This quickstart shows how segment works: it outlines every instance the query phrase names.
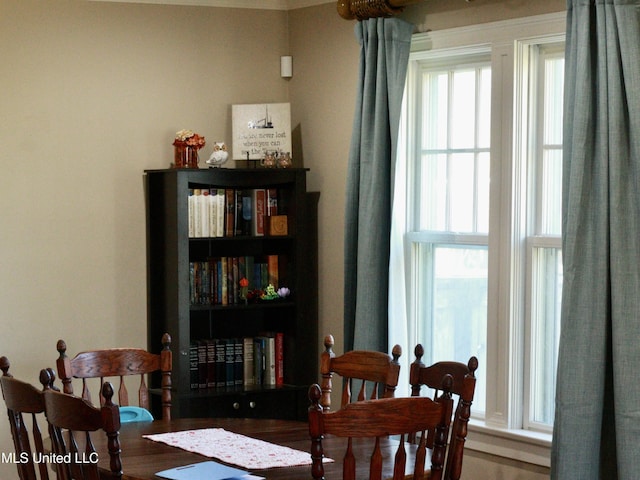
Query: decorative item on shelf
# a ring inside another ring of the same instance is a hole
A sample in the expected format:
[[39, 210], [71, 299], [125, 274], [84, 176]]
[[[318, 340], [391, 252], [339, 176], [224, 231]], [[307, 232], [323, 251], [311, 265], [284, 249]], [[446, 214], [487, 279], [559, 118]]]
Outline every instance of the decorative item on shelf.
[[275, 168], [276, 166], [276, 153], [274, 152], [265, 152], [264, 158], [262, 159], [261, 164], [263, 167], [268, 168]]
[[198, 156], [198, 150], [205, 146], [205, 138], [190, 130], [179, 130], [176, 134], [173, 144], [174, 148], [174, 168], [198, 168], [199, 157]]
[[268, 228], [268, 234], [272, 236], [284, 236], [288, 235], [288, 220], [287, 215], [273, 215], [266, 217], [269, 219]]
[[226, 144], [223, 142], [215, 142], [213, 147], [213, 151], [206, 163], [212, 167], [219, 167], [224, 164], [228, 161], [229, 155]]
[[290, 291], [289, 288], [285, 287], [280, 287], [277, 291], [278, 296], [281, 298], [285, 298], [290, 295]]
[[246, 303], [253, 303], [266, 301], [267, 302], [271, 302], [276, 301], [283, 300], [291, 294], [289, 287], [281, 287], [277, 289], [272, 285], [274, 284], [270, 284], [264, 289], [258, 289], [250, 290], [246, 292]]
[[292, 161], [291, 156], [289, 152], [284, 152], [277, 157], [277, 166], [280, 168], [290, 168], [292, 165]]
[[265, 300], [275, 300], [279, 298], [280, 298], [275, 288], [272, 284], [269, 284], [266, 288], [263, 293], [260, 297], [260, 299]]
[[249, 281], [244, 277], [239, 281], [240, 291], [240, 297], [244, 302], [246, 305], [248, 302], [248, 291]]

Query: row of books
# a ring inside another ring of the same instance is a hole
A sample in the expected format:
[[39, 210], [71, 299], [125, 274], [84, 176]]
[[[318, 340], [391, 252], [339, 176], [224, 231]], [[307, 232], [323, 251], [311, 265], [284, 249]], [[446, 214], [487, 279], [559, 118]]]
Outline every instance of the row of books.
[[188, 234], [190, 238], [211, 237], [256, 236], [262, 236], [266, 234], [266, 228], [265, 217], [279, 215], [277, 188], [260, 189], [193, 188], [189, 190], [188, 205]]
[[278, 255], [267, 255], [259, 257], [248, 256], [232, 257], [213, 257], [205, 261], [195, 261], [189, 263], [190, 301], [191, 305], [237, 305], [244, 302], [240, 285], [240, 280], [246, 278], [248, 283], [247, 289], [244, 294], [256, 289], [263, 290], [270, 284], [275, 288], [279, 287], [280, 265], [286, 257]]
[[205, 339], [191, 342], [190, 347], [190, 389], [224, 388], [260, 385], [279, 386], [284, 383], [284, 355], [283, 334], [279, 332], [275, 333], [270, 332], [256, 337]]

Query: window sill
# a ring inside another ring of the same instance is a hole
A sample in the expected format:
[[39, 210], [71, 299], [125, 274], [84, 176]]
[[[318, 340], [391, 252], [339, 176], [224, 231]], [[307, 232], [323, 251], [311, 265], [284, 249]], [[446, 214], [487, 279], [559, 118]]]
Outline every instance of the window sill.
[[525, 430], [507, 429], [490, 426], [481, 421], [471, 420], [468, 429], [469, 433], [464, 448], [472, 450], [545, 467], [550, 467], [550, 458], [552, 434], [535, 432]]

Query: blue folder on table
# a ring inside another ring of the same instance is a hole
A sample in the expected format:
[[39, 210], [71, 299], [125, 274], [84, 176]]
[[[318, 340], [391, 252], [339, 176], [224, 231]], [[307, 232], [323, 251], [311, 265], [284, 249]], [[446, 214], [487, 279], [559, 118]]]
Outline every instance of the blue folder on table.
[[171, 480], [226, 480], [241, 479], [250, 473], [249, 472], [228, 466], [212, 461], [205, 461], [158, 472], [154, 475]]

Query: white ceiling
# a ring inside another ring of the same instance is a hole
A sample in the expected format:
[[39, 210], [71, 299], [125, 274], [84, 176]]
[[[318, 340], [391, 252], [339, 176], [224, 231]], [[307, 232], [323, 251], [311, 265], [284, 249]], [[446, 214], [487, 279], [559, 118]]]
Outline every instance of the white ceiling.
[[223, 7], [260, 9], [273, 10], [287, 10], [301, 8], [316, 5], [335, 2], [335, 0], [88, 0], [91, 1], [103, 1], [132, 3], [165, 4], [178, 5]]

